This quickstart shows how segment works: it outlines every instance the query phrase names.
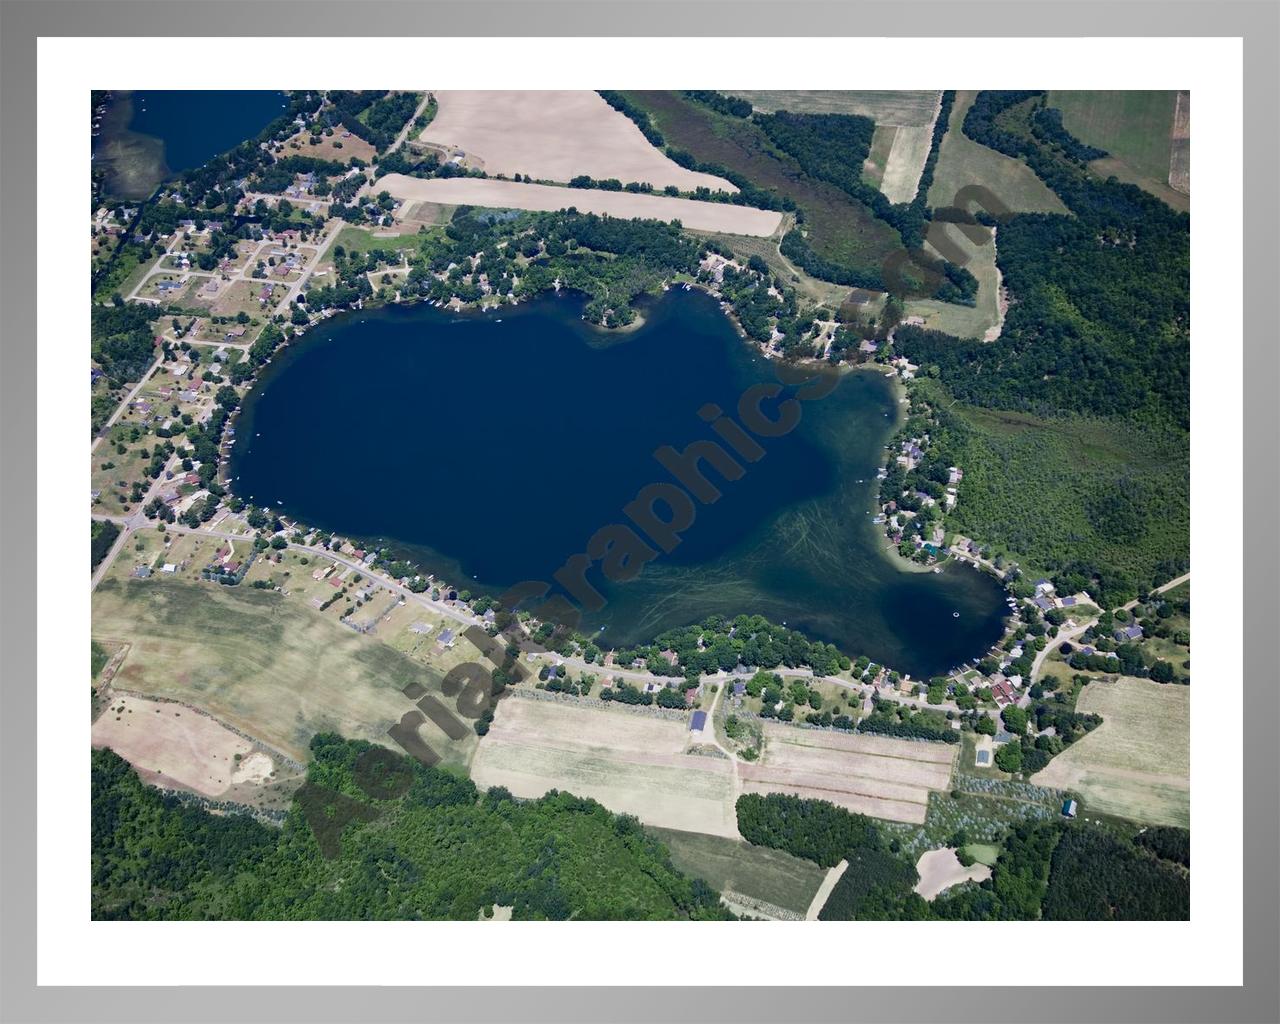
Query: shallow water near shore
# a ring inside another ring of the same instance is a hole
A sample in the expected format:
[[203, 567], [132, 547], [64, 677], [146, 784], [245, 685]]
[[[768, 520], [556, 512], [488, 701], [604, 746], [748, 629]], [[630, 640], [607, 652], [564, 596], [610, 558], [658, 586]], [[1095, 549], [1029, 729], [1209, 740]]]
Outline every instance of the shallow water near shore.
[[[495, 594], [520, 580], [547, 580], [604, 525], [631, 523], [622, 510], [646, 485], [675, 481], [653, 452], [717, 437], [697, 413], [710, 402], [737, 418], [738, 398], [753, 385], [776, 381], [775, 367], [746, 345], [712, 298], [675, 289], [645, 309], [645, 326], [627, 334], [607, 335], [581, 322], [581, 302], [572, 297], [549, 298], [497, 313], [458, 315], [421, 305], [342, 315], [322, 325], [277, 358], [245, 401], [230, 469], [236, 494], [312, 525], [389, 546], [460, 587]], [[731, 481], [703, 463], [701, 469], [722, 497], [696, 506], [696, 517], [672, 552], [662, 554], [629, 583], [609, 583], [595, 566], [586, 577], [608, 599], [583, 625], [606, 647], [649, 640], [658, 632], [714, 615], [759, 614], [918, 677], [936, 674], [981, 654], [999, 637], [1006, 608], [997, 582], [967, 567], [949, 566], [941, 573], [906, 572], [887, 552], [870, 514], [880, 464], [899, 409], [893, 387], [876, 371], [846, 373], [831, 393], [802, 403], [800, 424], [785, 436], [756, 438], [766, 453]]]

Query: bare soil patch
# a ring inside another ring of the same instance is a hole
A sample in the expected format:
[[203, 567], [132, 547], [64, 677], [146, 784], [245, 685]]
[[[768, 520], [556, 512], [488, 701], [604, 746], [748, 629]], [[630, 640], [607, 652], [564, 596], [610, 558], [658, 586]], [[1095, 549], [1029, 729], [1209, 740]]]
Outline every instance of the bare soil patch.
[[1188, 91], [1180, 91], [1177, 95], [1171, 141], [1171, 149], [1169, 183], [1172, 188], [1189, 195], [1190, 151], [1190, 96]]
[[674, 185], [686, 192], [701, 186], [734, 193], [738, 190], [727, 180], [681, 167], [648, 142], [633, 122], [612, 108], [595, 91], [513, 90], [435, 91], [440, 111], [419, 137], [421, 143], [465, 152], [468, 164], [480, 166], [489, 174], [531, 175], [536, 179], [563, 182], [584, 174], [597, 179], [616, 178], [623, 182], [648, 182], [658, 188]]
[[176, 703], [151, 701], [133, 696], [112, 695], [110, 703], [92, 726], [93, 747], [109, 747], [132, 764], [144, 780], [165, 787], [182, 787], [209, 797], [220, 796], [234, 783], [250, 781], [248, 777], [234, 778], [244, 766], [235, 756], [259, 758], [266, 761], [267, 769], [257, 781], [264, 781], [271, 770], [271, 759], [264, 754], [254, 754], [252, 744], [210, 717]]
[[989, 878], [992, 872], [989, 866], [976, 862], [968, 867], [961, 864], [954, 848], [944, 848], [923, 853], [916, 865], [920, 878], [914, 890], [925, 899], [930, 901], [947, 889], [965, 881], [981, 881]]

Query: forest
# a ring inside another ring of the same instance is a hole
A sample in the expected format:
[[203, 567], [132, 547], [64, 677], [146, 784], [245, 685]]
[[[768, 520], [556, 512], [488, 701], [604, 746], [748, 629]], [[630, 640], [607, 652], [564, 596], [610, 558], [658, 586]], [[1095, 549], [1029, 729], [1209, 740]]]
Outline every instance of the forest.
[[491, 914], [493, 905], [513, 907], [513, 919], [727, 919], [715, 890], [672, 867], [666, 849], [632, 818], [613, 814], [595, 802], [554, 791], [535, 801], [516, 801], [502, 788], [480, 793], [471, 781], [368, 744], [321, 733], [312, 739], [308, 777], [279, 830], [242, 814], [215, 815], [142, 784], [130, 766], [109, 749], [92, 752], [92, 913], [94, 920], [473, 920]]
[[[1001, 851], [989, 879], [977, 884], [964, 884], [928, 903], [912, 890], [918, 879], [914, 864], [900, 854], [897, 839], [887, 839], [875, 821], [829, 803], [779, 794], [739, 796], [737, 807], [739, 830], [749, 842], [785, 851], [828, 868], [847, 858], [849, 864], [820, 913], [821, 920], [1186, 920], [1189, 916], [1189, 874], [1179, 860], [1189, 845], [1189, 833], [1176, 829], [1153, 840], [1079, 822], [1027, 821], [1009, 828], [1000, 841]], [[963, 847], [967, 839], [961, 831], [947, 840], [951, 846]]]

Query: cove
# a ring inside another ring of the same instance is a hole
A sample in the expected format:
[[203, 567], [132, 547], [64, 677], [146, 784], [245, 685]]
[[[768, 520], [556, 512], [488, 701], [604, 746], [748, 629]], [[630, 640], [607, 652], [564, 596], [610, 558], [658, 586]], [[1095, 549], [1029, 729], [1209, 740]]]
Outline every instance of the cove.
[[[646, 484], [674, 481], [653, 452], [716, 437], [697, 412], [709, 402], [732, 412], [750, 386], [777, 380], [771, 365], [745, 345], [713, 299], [700, 293], [673, 289], [646, 309], [646, 323], [633, 333], [606, 335], [580, 321], [581, 301], [562, 296], [491, 314], [453, 314], [422, 305], [345, 314], [320, 326], [269, 365], [241, 407], [230, 466], [233, 493], [314, 526], [392, 548], [459, 586], [495, 594], [523, 579], [550, 580], [600, 526], [629, 522], [622, 510]], [[996, 581], [967, 567], [949, 566], [941, 574], [906, 571], [886, 554], [869, 515], [884, 447], [899, 412], [894, 390], [879, 372], [846, 373], [830, 395], [804, 403], [800, 425], [784, 437], [758, 439], [766, 454], [732, 482], [703, 466], [723, 497], [703, 506], [673, 552], [661, 555], [630, 583], [608, 583], [596, 567], [588, 577], [608, 602], [583, 622], [607, 647], [647, 641], [660, 631], [713, 615], [759, 614], [921, 678], [983, 654], [1002, 632], [1005, 596]]]

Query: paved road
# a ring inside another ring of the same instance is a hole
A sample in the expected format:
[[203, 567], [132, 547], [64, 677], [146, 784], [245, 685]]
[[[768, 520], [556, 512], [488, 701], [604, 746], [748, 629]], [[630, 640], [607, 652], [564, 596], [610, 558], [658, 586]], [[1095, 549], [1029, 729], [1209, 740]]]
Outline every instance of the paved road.
[[91, 445], [91, 455], [105, 435], [116, 422], [136, 397], [155, 370], [160, 364], [160, 357], [157, 357], [148, 367], [137, 384], [128, 393], [114, 411], [100, 430]]
[[[1086, 632], [1092, 623], [1086, 623], [1065, 631], [1060, 631], [1057, 637], [1050, 641], [1043, 650], [1039, 652], [1034, 660], [1030, 675], [1030, 682], [1034, 682], [1039, 678], [1042, 665], [1052, 651], [1056, 650], [1064, 642], [1072, 640]], [[1192, 573], [1188, 572], [1152, 590], [1151, 593], [1162, 593], [1177, 587], [1191, 578]], [[1135, 599], [1122, 606], [1126, 610], [1132, 610], [1139, 602]]]

